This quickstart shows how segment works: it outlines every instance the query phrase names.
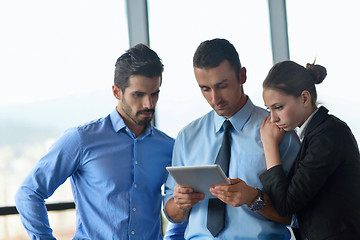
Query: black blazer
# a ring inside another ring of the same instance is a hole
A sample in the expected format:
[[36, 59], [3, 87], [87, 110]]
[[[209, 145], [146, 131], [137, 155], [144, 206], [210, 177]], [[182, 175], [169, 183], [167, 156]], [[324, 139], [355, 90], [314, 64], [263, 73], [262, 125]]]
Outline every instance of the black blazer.
[[328, 110], [324, 107], [320, 107], [308, 124], [297, 158], [293, 167], [293, 175], [290, 181], [285, 176], [281, 166], [276, 166], [268, 170], [259, 177], [266, 191], [280, 215], [287, 216], [296, 213], [299, 223], [300, 239], [319, 240], [325, 239], [333, 240], [360, 239], [360, 159], [359, 150], [355, 138], [346, 124], [334, 116], [328, 114]]

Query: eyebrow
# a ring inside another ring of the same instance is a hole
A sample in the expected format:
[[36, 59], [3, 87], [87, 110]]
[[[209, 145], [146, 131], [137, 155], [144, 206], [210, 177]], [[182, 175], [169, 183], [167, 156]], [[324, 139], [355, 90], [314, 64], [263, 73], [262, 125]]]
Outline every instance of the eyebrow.
[[[134, 94], [146, 94], [146, 92], [140, 91], [133, 91]], [[149, 94], [156, 94], [160, 92], [160, 89], [157, 90]]]
[[[228, 82], [228, 79], [225, 79], [215, 84], [214, 86], [217, 87], [222, 84]], [[209, 87], [210, 86], [202, 85], [199, 84], [200, 89], [201, 88], [205, 87]]]
[[[268, 108], [273, 107], [277, 105], [284, 105], [282, 104], [281, 104], [277, 102], [275, 103], [273, 103], [273, 104], [269, 106], [270, 107]], [[266, 105], [265, 104], [265, 106], [266, 106]]]

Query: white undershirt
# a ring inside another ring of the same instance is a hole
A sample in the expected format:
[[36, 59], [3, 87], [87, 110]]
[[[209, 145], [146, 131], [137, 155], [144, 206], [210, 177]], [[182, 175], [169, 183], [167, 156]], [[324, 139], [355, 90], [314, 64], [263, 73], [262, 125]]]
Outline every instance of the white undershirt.
[[297, 127], [296, 130], [296, 132], [301, 142], [302, 142], [304, 137], [305, 131], [307, 126], [310, 121], [310, 120], [313, 116], [318, 110], [320, 108], [317, 108], [307, 119], [302, 125], [301, 127]]

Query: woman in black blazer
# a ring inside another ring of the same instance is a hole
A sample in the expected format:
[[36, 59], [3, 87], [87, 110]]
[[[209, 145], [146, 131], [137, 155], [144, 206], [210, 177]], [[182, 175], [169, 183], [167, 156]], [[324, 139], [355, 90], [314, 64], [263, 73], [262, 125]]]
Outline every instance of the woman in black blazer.
[[[321, 83], [326, 75], [326, 69], [320, 65], [308, 64], [305, 68], [292, 61], [284, 61], [273, 66], [263, 84], [263, 96], [265, 104], [270, 109], [270, 117], [264, 119], [261, 129], [261, 135], [268, 170], [260, 176], [264, 188], [264, 192], [268, 194], [274, 206], [280, 215], [285, 216], [296, 214], [298, 221], [300, 234], [297, 239], [333, 240], [360, 239], [360, 160], [359, 149], [355, 139], [348, 126], [344, 122], [332, 115], [328, 115], [328, 110], [324, 107], [316, 107], [316, 100], [317, 96], [315, 85]], [[288, 179], [285, 175], [281, 166], [278, 149], [278, 144], [285, 131], [289, 131], [294, 129], [299, 126], [299, 136], [302, 143], [297, 159], [292, 170], [292, 178]]]

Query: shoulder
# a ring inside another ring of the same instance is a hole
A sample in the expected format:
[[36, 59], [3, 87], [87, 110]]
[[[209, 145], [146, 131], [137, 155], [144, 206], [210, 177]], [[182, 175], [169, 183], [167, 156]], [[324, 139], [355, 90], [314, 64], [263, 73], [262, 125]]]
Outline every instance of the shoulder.
[[[305, 134], [303, 143], [307, 146], [311, 146], [321, 148], [326, 148], [335, 152], [338, 150], [343, 149], [345, 152], [345, 149], [351, 149], [352, 152], [354, 149], [358, 149], [356, 140], [350, 129], [346, 123], [333, 115], [327, 113], [322, 115], [322, 121], [316, 122], [316, 120], [311, 119], [309, 124], [313, 122], [312, 128], [308, 130]], [[317, 115], [315, 113], [314, 117]]]
[[258, 106], [254, 105], [254, 106], [251, 112], [250, 117], [251, 121], [261, 125], [262, 122], [264, 118], [265, 117], [269, 116], [269, 112], [266, 110]]
[[109, 120], [108, 116], [104, 118], [98, 118], [100, 119], [90, 121], [76, 127], [70, 128], [65, 131], [62, 137], [66, 139], [66, 140], [70, 140], [72, 139], [80, 142], [84, 145], [84, 142], [94, 141], [94, 140], [99, 138], [99, 136], [103, 136], [103, 133], [108, 132], [106, 131], [112, 130], [111, 125], [110, 118]]
[[253, 131], [258, 132], [259, 135], [260, 133], [260, 128], [264, 117], [269, 116], [269, 112], [262, 108], [252, 104], [251, 108], [247, 108], [247, 111], [240, 114], [234, 116], [238, 118], [238, 122], [239, 126], [245, 130], [249, 131], [249, 130], [253, 132]]
[[83, 124], [78, 126], [77, 129], [78, 131], [86, 133], [91, 133], [95, 132], [100, 129], [104, 128], [105, 125], [111, 123], [110, 117], [108, 114], [108, 116], [94, 120], [92, 120]]
[[[351, 134], [352, 135], [351, 131], [347, 124], [343, 121], [337, 117], [326, 112], [327, 113], [320, 113], [322, 122], [317, 120], [319, 119], [311, 119], [309, 124], [313, 122], [313, 128], [309, 129], [308, 135], [310, 136], [322, 134], [332, 138], [335, 137], [339, 138], [339, 137]], [[318, 115], [316, 114], [313, 116], [315, 117]]]
[[165, 133], [154, 126], [153, 127], [153, 136], [162, 141], [167, 142], [171, 144], [173, 144], [175, 140], [173, 140], [175, 139], [169, 136]]
[[326, 122], [327, 125], [335, 129], [333, 130], [338, 130], [338, 132], [350, 131], [350, 129], [346, 123], [337, 117], [333, 115], [329, 115]]
[[212, 110], [206, 114], [194, 120], [187, 125], [179, 131], [179, 135], [188, 135], [193, 136], [200, 132], [198, 131], [209, 130], [207, 129], [211, 126], [214, 126], [214, 116], [215, 112]]
[[267, 110], [256, 105], [255, 104], [253, 108], [252, 115], [254, 115], [256, 117], [262, 117], [262, 118], [266, 116], [269, 116], [269, 112]]

